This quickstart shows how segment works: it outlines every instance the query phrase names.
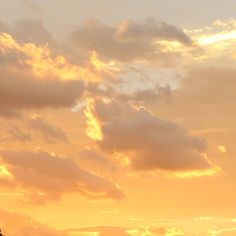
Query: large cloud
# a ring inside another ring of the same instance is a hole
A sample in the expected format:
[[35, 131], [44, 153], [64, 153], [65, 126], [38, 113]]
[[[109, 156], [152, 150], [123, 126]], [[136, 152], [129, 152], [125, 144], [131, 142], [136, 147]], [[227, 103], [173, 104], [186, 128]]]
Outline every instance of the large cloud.
[[108, 102], [103, 102], [102, 100], [98, 100], [91, 104], [86, 113], [90, 121], [93, 120], [91, 124], [98, 123], [101, 134], [97, 136], [98, 138], [97, 142], [103, 150], [113, 153], [116, 152], [121, 152], [127, 154], [130, 158], [132, 167], [137, 170], [150, 170], [157, 169], [173, 171], [180, 171], [203, 170], [210, 168], [211, 164], [206, 157], [205, 151], [206, 153], [207, 143], [203, 138], [191, 135], [185, 128], [177, 124], [157, 117], [147, 110], [143, 108], [136, 108], [125, 102], [114, 101]]
[[123, 193], [117, 185], [110, 181], [100, 176], [91, 173], [80, 168], [78, 164], [74, 160], [69, 158], [56, 156], [56, 155], [41, 151], [33, 152], [15, 152], [7, 150], [1, 150], [1, 156], [2, 162], [7, 168], [13, 178], [3, 182], [9, 187], [17, 187], [25, 189], [28, 193], [32, 194], [32, 201], [39, 202], [39, 203], [45, 200], [55, 199], [60, 198], [64, 193], [77, 192], [92, 198], [105, 198], [120, 199], [123, 197]]
[[32, 108], [53, 107], [72, 106], [81, 95], [83, 90], [83, 82], [74, 80], [68, 81], [63, 81], [57, 78], [39, 78], [34, 72], [30, 63], [31, 59], [20, 47], [9, 35], [3, 34], [0, 37], [0, 62], [1, 60], [0, 69], [1, 74], [0, 77], [0, 106], [4, 108]]
[[[62, 107], [74, 105], [77, 99], [81, 97], [83, 90], [83, 83], [78, 80], [70, 80], [66, 81], [59, 78], [52, 73], [44, 74], [39, 74], [47, 69], [48, 65], [50, 68], [50, 63], [54, 63], [52, 57], [51, 59], [46, 48], [38, 48], [34, 45], [30, 44], [26, 45], [19, 45], [10, 35], [4, 34], [0, 34], [0, 102], [1, 111], [7, 111], [7, 109], [24, 108]], [[37, 72], [35, 67], [35, 66], [37, 66]], [[46, 64], [41, 64], [46, 62]]]
[[163, 22], [159, 22], [151, 18], [143, 23], [139, 23], [131, 21], [126, 21], [115, 27], [105, 25], [96, 20], [90, 20], [83, 26], [76, 31], [72, 33], [72, 44], [81, 50], [82, 49], [90, 51], [94, 51], [108, 59], [122, 61], [145, 60], [161, 60], [165, 60], [165, 58], [169, 59], [173, 56], [163, 52], [162, 47], [164, 47], [157, 43], [162, 40], [171, 41], [176, 41], [186, 46], [191, 46], [191, 39], [182, 31], [173, 26]]

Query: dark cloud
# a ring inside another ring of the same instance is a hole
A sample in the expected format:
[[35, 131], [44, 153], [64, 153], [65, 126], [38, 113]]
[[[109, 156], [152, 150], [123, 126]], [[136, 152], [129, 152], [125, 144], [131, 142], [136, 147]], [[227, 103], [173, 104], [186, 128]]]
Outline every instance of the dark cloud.
[[10, 173], [14, 176], [14, 180], [5, 181], [1, 184], [4, 184], [8, 187], [15, 187], [24, 188], [31, 198], [29, 200], [33, 203], [43, 203], [44, 201], [61, 198], [62, 194], [76, 192], [95, 199], [102, 198], [120, 199], [123, 198], [123, 193], [117, 185], [110, 181], [102, 177], [81, 169], [77, 163], [74, 160], [67, 157], [62, 157], [42, 151], [32, 152], [15, 152], [7, 150], [2, 150], [0, 155], [3, 163], [6, 165]]

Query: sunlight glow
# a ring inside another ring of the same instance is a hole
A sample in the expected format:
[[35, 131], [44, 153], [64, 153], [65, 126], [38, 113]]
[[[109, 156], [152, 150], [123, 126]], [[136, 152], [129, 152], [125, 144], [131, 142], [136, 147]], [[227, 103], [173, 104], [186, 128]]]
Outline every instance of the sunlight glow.
[[213, 35], [209, 35], [203, 36], [198, 39], [198, 43], [201, 45], [210, 45], [222, 42], [222, 41], [235, 40], [236, 40], [236, 31], [230, 31], [232, 32], [220, 33]]
[[86, 134], [92, 139], [98, 141], [103, 139], [103, 135], [100, 126], [99, 121], [94, 116], [92, 112], [93, 106], [93, 102], [88, 100], [86, 108], [84, 111], [84, 113], [87, 118], [87, 125]]
[[172, 173], [171, 176], [174, 177], [178, 177], [182, 179], [197, 177], [212, 176], [214, 176], [222, 171], [220, 167], [213, 167], [210, 169], [205, 170], [199, 171], [201, 170], [195, 171], [184, 172]]
[[10, 179], [15, 178], [13, 176], [8, 170], [5, 166], [1, 165], [0, 166], [0, 179]]

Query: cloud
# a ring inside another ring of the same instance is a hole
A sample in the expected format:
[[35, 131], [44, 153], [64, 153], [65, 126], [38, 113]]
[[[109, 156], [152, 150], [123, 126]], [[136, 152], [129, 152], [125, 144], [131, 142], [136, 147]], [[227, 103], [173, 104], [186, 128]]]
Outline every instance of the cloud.
[[201, 104], [202, 107], [209, 106], [209, 109], [219, 108], [219, 104], [225, 108], [229, 108], [233, 107], [235, 96], [234, 91], [236, 87], [236, 82], [234, 77], [236, 70], [233, 68], [228, 67], [210, 66], [200, 67], [192, 67], [188, 72], [187, 76], [182, 81], [180, 85], [180, 89], [176, 91], [176, 96], [186, 96], [192, 101], [194, 100], [197, 104]]
[[102, 177], [89, 172], [80, 168], [78, 164], [74, 160], [67, 157], [61, 157], [54, 154], [41, 151], [33, 152], [16, 152], [8, 150], [1, 150], [1, 156], [2, 162], [6, 167], [12, 177], [6, 184], [7, 187], [17, 187], [22, 189], [29, 193], [34, 204], [35, 203], [41, 203], [47, 200], [57, 199], [66, 193], [70, 193], [73, 192], [82, 194], [90, 198], [97, 199], [102, 198], [121, 199], [124, 195], [120, 188], [112, 182]]
[[122, 92], [117, 93], [117, 99], [127, 101], [131, 101], [137, 104], [139, 103], [144, 105], [147, 104], [151, 104], [161, 100], [170, 101], [171, 99], [171, 90], [170, 86], [162, 86], [158, 84], [152, 88], [143, 89], [141, 90], [137, 90], [133, 92], [128, 94], [126, 93], [120, 93]]
[[178, 85], [178, 88], [172, 90], [170, 103], [158, 103], [158, 111], [155, 102], [151, 108], [154, 111], [166, 112], [167, 110], [169, 115], [177, 120], [180, 117], [191, 124], [197, 129], [202, 127], [210, 132], [215, 132], [231, 130], [234, 124], [235, 110], [235, 102], [236, 96], [235, 92], [236, 86], [235, 74], [236, 72], [235, 68], [230, 67], [212, 66], [202, 66], [201, 67], [195, 66], [188, 68], [187, 72]]
[[139, 23], [132, 21], [126, 21], [120, 24], [116, 32], [117, 36], [122, 40], [127, 41], [141, 41], [160, 40], [177, 41], [185, 45], [191, 45], [192, 43], [191, 39], [181, 30], [172, 25], [171, 25], [167, 23], [158, 21], [153, 18], [150, 18], [143, 23]]
[[0, 209], [0, 224], [3, 231], [2, 233], [5, 235], [17, 236], [28, 235], [41, 236], [39, 235], [50, 236], [61, 236], [65, 235], [65, 234], [44, 224], [37, 222], [28, 216], [19, 213], [15, 213], [9, 212], [5, 210]]
[[[48, 46], [52, 49], [57, 49], [58, 46], [56, 41], [53, 37], [51, 33], [47, 30], [41, 21], [36, 19], [25, 19], [18, 21], [13, 24], [8, 24], [2, 21], [0, 21], [0, 32], [2, 33], [6, 33], [11, 35], [20, 43], [32, 43], [37, 46], [50, 45]], [[23, 0], [21, 0], [25, 2], [27, 1]]]
[[127, 155], [130, 159], [132, 168], [136, 170], [153, 170], [155, 169], [171, 171], [181, 171], [206, 170], [212, 167], [206, 156], [207, 143], [204, 138], [191, 135], [185, 128], [178, 124], [156, 117], [149, 111], [144, 108], [138, 108], [133, 106], [126, 102], [116, 101], [105, 102], [101, 100], [96, 100], [88, 106], [86, 113], [89, 119], [90, 129], [91, 133], [95, 127], [95, 134], [100, 134], [93, 136], [102, 150], [111, 153], [120, 152]]
[[0, 139], [3, 143], [4, 141], [9, 142], [18, 141], [23, 142], [27, 142], [32, 141], [32, 137], [30, 133], [24, 131], [17, 126], [13, 124], [12, 124], [7, 128], [5, 129], [6, 133], [6, 135], [0, 138]]
[[59, 128], [53, 125], [48, 123], [41, 117], [37, 115], [36, 115], [28, 119], [28, 123], [31, 129], [31, 130], [35, 130], [39, 132], [43, 135], [43, 139], [47, 142], [53, 143], [57, 141], [69, 142], [68, 141], [68, 140], [65, 133]]
[[32, 19], [25, 19], [15, 23], [15, 24], [10, 32], [19, 43], [32, 43], [38, 46], [46, 45], [47, 44], [52, 49], [56, 49], [57, 47], [57, 43], [51, 34], [44, 26], [40, 20]]
[[78, 159], [79, 163], [84, 164], [84, 165], [89, 167], [90, 168], [97, 168], [98, 170], [102, 170], [103, 174], [105, 172], [113, 173], [112, 174], [118, 173], [117, 172], [119, 168], [117, 165], [117, 163], [112, 160], [110, 157], [99, 150], [95, 148], [89, 147], [86, 148], [86, 149], [81, 152], [80, 153]]
[[123, 62], [128, 61], [142, 60], [147, 61], [156, 61], [160, 60], [166, 61], [171, 60], [178, 55], [174, 55], [174, 53], [165, 53], [164, 46], [159, 41], [164, 41], [177, 42], [185, 46], [191, 46], [191, 39], [182, 31], [173, 26], [163, 22], [159, 22], [153, 19], [146, 20], [144, 23], [139, 23], [132, 21], [127, 21], [123, 22], [116, 27], [108, 26], [95, 19], [90, 19], [81, 27], [76, 31], [72, 33], [71, 37], [72, 45], [80, 50], [95, 51], [100, 55], [109, 60], [115, 60]]
[[[50, 54], [48, 49], [37, 47], [31, 44], [19, 45], [9, 34], [0, 34], [0, 91], [0, 104], [1, 110], [32, 108], [55, 107], [66, 107], [73, 106], [82, 95], [83, 91], [83, 82], [78, 80], [63, 80], [52, 73], [48, 73], [42, 74], [43, 71], [47, 69], [46, 64], [50, 66], [53, 62], [52, 57], [50, 60]], [[47, 63], [43, 66], [43, 61]]]
[[14, 109], [10, 109], [6, 107], [0, 107], [0, 117], [2, 117], [10, 119], [21, 118], [21, 116], [20, 112]]

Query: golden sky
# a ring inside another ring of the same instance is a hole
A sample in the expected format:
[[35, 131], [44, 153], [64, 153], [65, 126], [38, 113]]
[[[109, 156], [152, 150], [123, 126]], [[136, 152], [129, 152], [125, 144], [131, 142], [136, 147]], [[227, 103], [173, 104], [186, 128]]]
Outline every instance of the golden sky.
[[232, 0], [180, 1], [160, 0], [89, 0], [85, 1], [67, 0], [1, 0], [0, 6], [0, 227], [6, 236], [186, 236], [236, 236], [236, 149], [235, 145], [236, 133], [235, 125], [236, 115], [236, 3]]

